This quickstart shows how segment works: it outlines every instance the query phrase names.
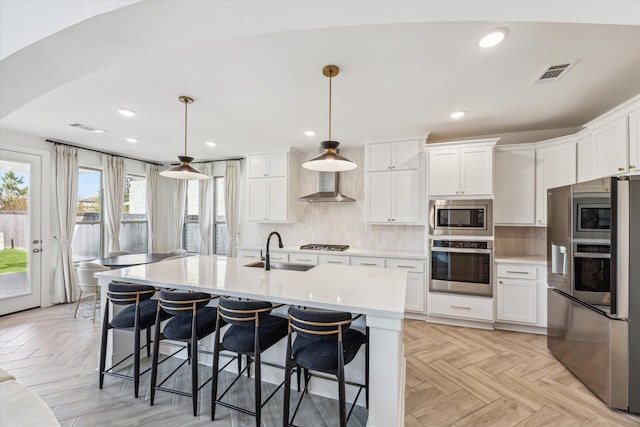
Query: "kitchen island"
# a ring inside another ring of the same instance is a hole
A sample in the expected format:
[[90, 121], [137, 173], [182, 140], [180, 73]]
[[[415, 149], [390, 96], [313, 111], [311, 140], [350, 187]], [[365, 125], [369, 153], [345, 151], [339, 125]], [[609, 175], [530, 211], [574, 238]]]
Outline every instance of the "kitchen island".
[[[104, 300], [108, 283], [113, 280], [142, 284], [150, 284], [157, 287], [206, 292], [211, 294], [265, 300], [275, 304], [298, 305], [323, 309], [347, 311], [356, 314], [363, 314], [370, 334], [370, 400], [367, 426], [404, 426], [404, 359], [402, 339], [402, 325], [407, 277], [407, 272], [402, 270], [324, 264], [306, 271], [270, 270], [244, 266], [240, 259], [218, 256], [194, 256], [97, 273]], [[108, 359], [118, 360], [131, 344], [131, 338], [117, 330], [108, 346]], [[278, 362], [284, 365], [284, 352]], [[364, 366], [351, 368], [364, 372]]]

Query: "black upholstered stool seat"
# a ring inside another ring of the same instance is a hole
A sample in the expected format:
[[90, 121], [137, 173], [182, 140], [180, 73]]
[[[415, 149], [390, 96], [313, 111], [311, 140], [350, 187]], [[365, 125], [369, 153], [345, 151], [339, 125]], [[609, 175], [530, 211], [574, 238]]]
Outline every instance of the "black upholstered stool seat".
[[[160, 294], [155, 325], [154, 354], [152, 365], [150, 405], [154, 404], [156, 390], [192, 397], [193, 415], [197, 415], [197, 406], [198, 392], [209, 380], [198, 386], [198, 341], [216, 331], [217, 315], [217, 308], [206, 306], [212, 299], [209, 294], [201, 292], [181, 292], [162, 290]], [[158, 355], [159, 344], [162, 339], [186, 342], [187, 358], [158, 384], [158, 365], [183, 350], [186, 346], [182, 346], [177, 351], [160, 361]], [[191, 393], [162, 386], [165, 382], [184, 365], [191, 362]], [[174, 316], [162, 327], [162, 312], [166, 312]], [[224, 324], [224, 320], [219, 321]]]
[[[105, 305], [105, 314], [103, 320], [100, 355], [100, 375], [99, 384], [102, 389], [105, 375], [110, 375], [134, 381], [134, 396], [138, 397], [140, 376], [148, 371], [140, 372], [140, 331], [147, 330], [146, 339], [147, 357], [150, 356], [150, 328], [154, 325], [158, 311], [158, 301], [151, 299], [157, 290], [152, 286], [116, 282], [112, 282], [108, 285], [107, 298]], [[106, 369], [106, 349], [109, 329], [129, 330], [134, 332], [134, 349], [133, 353], [117, 363], [113, 364], [111, 368]], [[133, 355], [134, 372], [132, 376], [114, 372], [113, 369]], [[109, 319], [109, 303], [120, 306], [128, 306]], [[163, 321], [171, 315], [161, 311], [160, 316]]]
[[[346, 415], [346, 400], [344, 366], [354, 359], [362, 345], [368, 342], [367, 336], [361, 332], [350, 328], [351, 323], [354, 319], [350, 313], [346, 312], [297, 307], [291, 306], [288, 312], [289, 319], [285, 375], [284, 426], [292, 425], [301, 401], [307, 391], [309, 381], [312, 376], [309, 371], [318, 371], [335, 375], [339, 386], [340, 427], [345, 427], [351, 411]], [[300, 368], [304, 368], [305, 390], [301, 395], [291, 420], [289, 418], [291, 375], [294, 368], [297, 369], [299, 382]], [[358, 398], [361, 391], [368, 388], [368, 345], [365, 354], [365, 384], [348, 383], [359, 387], [354, 403]], [[296, 333], [296, 340], [292, 342], [292, 332]]]
[[[215, 419], [216, 405], [221, 405], [256, 417], [256, 426], [261, 426], [261, 409], [281, 387], [278, 387], [263, 403], [261, 395], [261, 363], [261, 353], [271, 347], [287, 335], [287, 319], [269, 314], [273, 307], [269, 302], [228, 298], [221, 298], [218, 307], [218, 318], [226, 320], [230, 327], [224, 332], [224, 337], [220, 340], [220, 326], [217, 327], [214, 342], [213, 378], [212, 387], [212, 420]], [[218, 382], [219, 353], [224, 350], [235, 352], [238, 356], [238, 379], [245, 370], [249, 376], [250, 363], [254, 361], [255, 401], [255, 412], [228, 403], [221, 400], [236, 382], [235, 380], [219, 397], [217, 388]], [[247, 356], [247, 364], [243, 371], [241, 368], [241, 355]]]

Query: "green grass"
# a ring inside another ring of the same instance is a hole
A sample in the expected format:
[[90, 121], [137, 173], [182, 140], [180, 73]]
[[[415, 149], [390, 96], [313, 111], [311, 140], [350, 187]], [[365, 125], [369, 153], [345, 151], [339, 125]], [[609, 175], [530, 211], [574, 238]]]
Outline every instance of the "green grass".
[[27, 272], [27, 254], [26, 250], [16, 249], [5, 249], [0, 252], [0, 274], [15, 273]]

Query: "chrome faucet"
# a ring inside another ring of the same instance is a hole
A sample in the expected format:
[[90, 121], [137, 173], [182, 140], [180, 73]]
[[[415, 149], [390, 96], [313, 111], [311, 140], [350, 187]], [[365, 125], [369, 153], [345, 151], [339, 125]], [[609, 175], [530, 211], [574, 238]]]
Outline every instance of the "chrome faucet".
[[276, 235], [278, 239], [278, 244], [279, 248], [283, 248], [281, 237], [279, 233], [274, 231], [269, 234], [267, 239], [265, 255], [263, 259], [265, 267], [265, 270], [270, 270], [270, 259], [269, 248], [270, 240], [273, 235]]

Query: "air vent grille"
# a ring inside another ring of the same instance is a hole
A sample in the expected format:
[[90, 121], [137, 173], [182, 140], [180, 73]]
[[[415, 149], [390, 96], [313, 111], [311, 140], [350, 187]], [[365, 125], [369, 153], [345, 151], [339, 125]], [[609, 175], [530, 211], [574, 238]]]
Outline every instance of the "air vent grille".
[[94, 128], [78, 123], [73, 123], [69, 125], [71, 126], [80, 129], [88, 131], [95, 133], [106, 133], [107, 131], [102, 129]]
[[557, 81], [566, 74], [566, 73], [575, 63], [564, 63], [562, 64], [554, 65], [546, 67], [536, 78], [531, 84], [532, 85]]

